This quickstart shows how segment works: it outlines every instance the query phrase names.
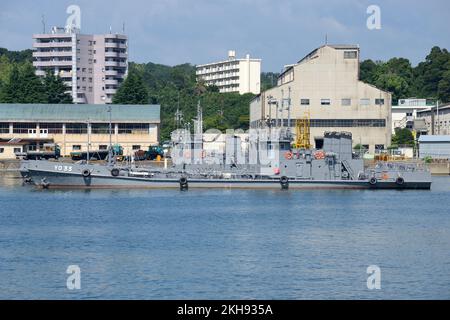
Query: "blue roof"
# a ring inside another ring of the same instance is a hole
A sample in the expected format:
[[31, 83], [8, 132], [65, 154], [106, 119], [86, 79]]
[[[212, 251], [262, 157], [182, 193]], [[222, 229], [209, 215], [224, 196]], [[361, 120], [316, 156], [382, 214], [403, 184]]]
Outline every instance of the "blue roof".
[[113, 122], [121, 122], [160, 123], [160, 105], [111, 105], [69, 104], [0, 104], [0, 122], [16, 121], [17, 122], [76, 122], [109, 122], [109, 117], [108, 108], [111, 107], [111, 118]]
[[421, 135], [419, 138], [419, 143], [436, 142], [450, 142], [450, 135]]

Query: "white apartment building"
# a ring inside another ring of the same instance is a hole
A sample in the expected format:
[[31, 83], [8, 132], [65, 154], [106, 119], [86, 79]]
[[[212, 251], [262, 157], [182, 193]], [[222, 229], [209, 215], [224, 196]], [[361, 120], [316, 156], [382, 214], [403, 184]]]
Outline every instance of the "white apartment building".
[[261, 59], [251, 59], [248, 53], [244, 59], [236, 59], [235, 51], [230, 50], [228, 53], [228, 60], [199, 65], [196, 68], [196, 72], [197, 80], [201, 80], [205, 81], [206, 85], [213, 85], [218, 87], [220, 92], [238, 92], [241, 94], [249, 93], [260, 94]]
[[103, 104], [111, 103], [113, 95], [126, 76], [128, 69], [128, 49], [127, 36], [119, 34], [91, 35], [81, 34], [75, 29], [53, 27], [50, 33], [33, 35], [34, 60], [33, 64], [36, 68], [36, 74], [43, 77], [49, 70], [60, 76], [70, 89], [74, 103], [87, 104]]
[[322, 148], [324, 132], [329, 131], [344, 131], [352, 133], [353, 145], [360, 144], [372, 153], [376, 150], [386, 149], [391, 143], [391, 94], [359, 80], [359, 63], [360, 51], [358, 46], [352, 45], [325, 45], [313, 51], [295, 64], [287, 67], [279, 77], [277, 86], [261, 93], [250, 102], [250, 127], [255, 128], [266, 127], [269, 123], [287, 126], [289, 117], [291, 132], [295, 135], [295, 128], [296, 119], [310, 118], [310, 142], [313, 147]]

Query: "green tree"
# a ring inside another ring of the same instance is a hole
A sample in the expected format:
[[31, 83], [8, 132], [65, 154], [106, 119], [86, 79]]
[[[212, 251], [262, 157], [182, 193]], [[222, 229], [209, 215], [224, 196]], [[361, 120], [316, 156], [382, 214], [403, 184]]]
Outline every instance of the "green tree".
[[120, 86], [113, 98], [113, 104], [148, 104], [150, 96], [148, 90], [145, 85], [141, 76], [137, 71], [133, 70], [128, 75], [124, 81]]
[[8, 57], [5, 55], [0, 55], [0, 85], [1, 83], [5, 84], [9, 78], [13, 65], [10, 61]]
[[20, 79], [18, 66], [14, 64], [11, 69], [10, 73], [6, 82], [2, 86], [0, 94], [0, 102], [5, 103], [17, 103], [21, 101], [22, 97]]
[[17, 103], [47, 103], [47, 95], [42, 81], [39, 77], [35, 75], [35, 69], [29, 61], [19, 67], [19, 97]]
[[440, 94], [445, 96], [445, 92], [439, 91], [439, 84], [448, 70], [450, 70], [450, 53], [446, 49], [442, 49], [436, 46], [431, 49], [424, 62], [419, 63], [417, 67], [414, 69], [415, 85], [415, 89], [418, 97], [427, 98], [437, 98]]
[[53, 104], [71, 104], [73, 100], [71, 95], [66, 91], [70, 91], [70, 88], [64, 84], [60, 77], [55, 75], [54, 73], [49, 71], [43, 80], [43, 84], [45, 92], [47, 96], [47, 102]]
[[405, 128], [401, 129], [399, 128], [395, 128], [395, 133], [392, 137], [392, 146], [404, 146], [402, 145], [410, 146], [414, 146], [414, 137], [412, 133], [409, 129]]
[[264, 91], [276, 86], [279, 73], [269, 72], [262, 72], [261, 75], [261, 91]]
[[439, 100], [445, 103], [450, 101], [450, 69], [443, 74], [442, 78], [439, 82], [438, 87], [438, 96]]

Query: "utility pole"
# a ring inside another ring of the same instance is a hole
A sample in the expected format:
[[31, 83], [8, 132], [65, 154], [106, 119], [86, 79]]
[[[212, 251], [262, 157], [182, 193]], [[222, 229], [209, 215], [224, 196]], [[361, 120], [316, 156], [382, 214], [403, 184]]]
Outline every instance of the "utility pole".
[[439, 136], [440, 132], [440, 126], [439, 119], [440, 121], [439, 116], [439, 101], [438, 99], [436, 103], [437, 107], [436, 109], [437, 111], [437, 133]]
[[291, 138], [291, 87], [289, 87], [288, 90], [288, 119], [287, 134], [288, 138]]
[[108, 106], [109, 120], [109, 144], [108, 161], [108, 165], [111, 166], [112, 164], [113, 151], [112, 148], [112, 109], [111, 105]]

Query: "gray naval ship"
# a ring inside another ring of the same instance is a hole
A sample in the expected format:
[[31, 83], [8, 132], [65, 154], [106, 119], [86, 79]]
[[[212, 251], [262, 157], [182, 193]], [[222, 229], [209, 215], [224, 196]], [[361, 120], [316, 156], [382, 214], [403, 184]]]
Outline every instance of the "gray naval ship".
[[[244, 163], [238, 162], [235, 150], [226, 152], [230, 156], [211, 159], [201, 150], [199, 156], [195, 157], [195, 143], [179, 143], [172, 153], [173, 165], [162, 167], [140, 167], [134, 164], [115, 163], [111, 154], [107, 164], [96, 164], [83, 161], [73, 163], [45, 160], [23, 160], [21, 164], [21, 173], [26, 181], [42, 188], [177, 188], [184, 190], [191, 188], [244, 188], [259, 189], [264, 188], [279, 189], [332, 188], [349, 189], [431, 189], [431, 175], [425, 164], [397, 162], [378, 162], [373, 167], [365, 168], [364, 160], [354, 154], [352, 148], [352, 137], [350, 133], [342, 132], [325, 132], [322, 150], [292, 149], [290, 139], [267, 140], [256, 143], [256, 149], [266, 151], [264, 158], [259, 151], [256, 161]], [[229, 139], [235, 140], [236, 136]]]

